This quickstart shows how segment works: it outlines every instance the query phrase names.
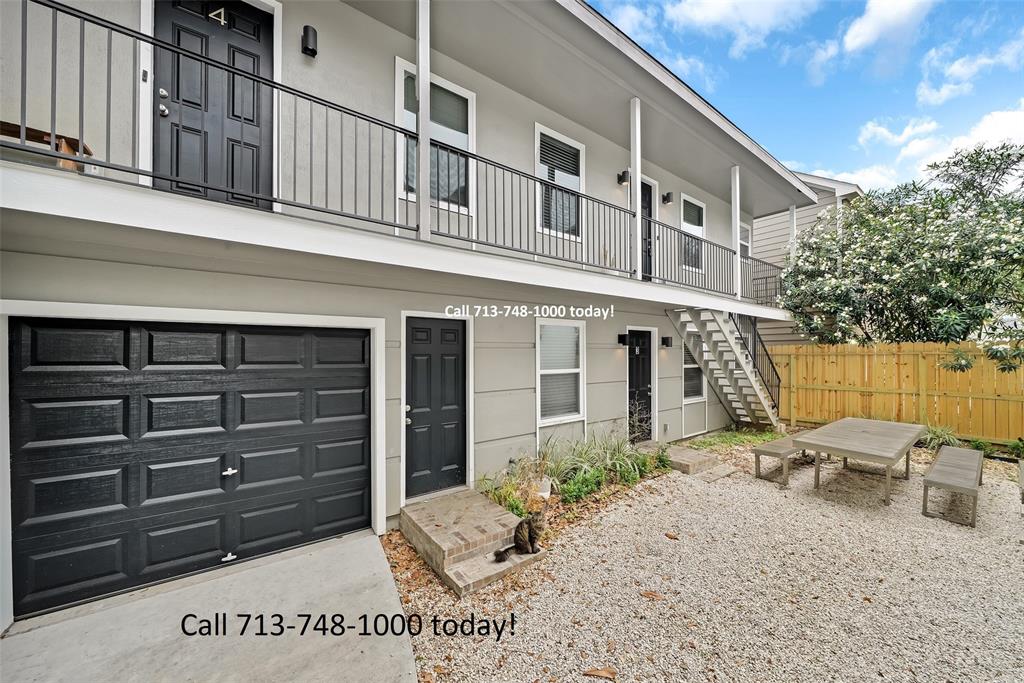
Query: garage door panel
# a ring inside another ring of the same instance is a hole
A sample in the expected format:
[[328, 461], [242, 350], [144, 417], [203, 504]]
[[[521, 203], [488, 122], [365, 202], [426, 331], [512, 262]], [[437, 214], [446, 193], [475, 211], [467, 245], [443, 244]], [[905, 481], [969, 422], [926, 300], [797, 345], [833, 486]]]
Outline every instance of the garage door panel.
[[368, 331], [84, 321], [15, 319], [11, 321], [11, 425], [16, 611], [20, 615], [223, 564], [222, 558], [242, 558], [366, 527], [370, 522], [370, 364]]
[[17, 335], [21, 341], [21, 352], [15, 359], [15, 367], [26, 372], [36, 372], [118, 370], [123, 371], [128, 370], [129, 334], [127, 325], [101, 325], [62, 321], [38, 326], [19, 325], [11, 336]]

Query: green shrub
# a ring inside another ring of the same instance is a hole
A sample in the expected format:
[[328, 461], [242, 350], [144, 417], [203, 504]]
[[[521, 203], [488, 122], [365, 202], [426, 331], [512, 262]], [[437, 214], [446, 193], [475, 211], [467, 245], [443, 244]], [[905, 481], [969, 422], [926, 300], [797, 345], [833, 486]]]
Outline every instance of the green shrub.
[[572, 504], [585, 497], [595, 492], [603, 486], [605, 482], [605, 475], [604, 470], [598, 469], [592, 469], [585, 472], [579, 472], [575, 475], [567, 482], [562, 485], [560, 492], [562, 501], [568, 504]]
[[978, 439], [972, 439], [967, 442], [967, 444], [970, 448], [981, 451], [986, 457], [993, 455], [996, 452], [992, 444]]
[[657, 469], [668, 469], [672, 466], [668, 454], [668, 445], [660, 444], [655, 455], [654, 464]]
[[1016, 441], [1011, 443], [1008, 447], [1008, 449], [1011, 455], [1019, 459], [1024, 459], [1024, 437], [1019, 437]]
[[928, 425], [926, 434], [921, 440], [925, 447], [931, 450], [937, 450], [944, 445], [953, 447], [957, 447], [961, 446], [961, 442], [955, 435], [951, 427], [935, 426]]

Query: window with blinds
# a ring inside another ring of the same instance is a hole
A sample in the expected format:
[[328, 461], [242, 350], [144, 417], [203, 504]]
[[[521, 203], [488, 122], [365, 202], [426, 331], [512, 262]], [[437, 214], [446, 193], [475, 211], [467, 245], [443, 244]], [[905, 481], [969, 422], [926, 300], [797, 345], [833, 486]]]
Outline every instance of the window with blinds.
[[[685, 198], [682, 203], [682, 229], [689, 235], [702, 238], [704, 234], [704, 207]], [[699, 239], [684, 236], [682, 262], [685, 267], [699, 270], [703, 270], [703, 242]]]
[[684, 400], [691, 399], [700, 399], [704, 397], [704, 384], [702, 371], [693, 355], [690, 353], [689, 349], [684, 346], [683, 369], [683, 394]]
[[538, 384], [541, 421], [547, 421], [582, 416], [581, 390], [582, 386], [582, 323], [566, 321], [538, 324]]
[[579, 218], [580, 210], [578, 192], [582, 189], [581, 181], [582, 173], [580, 148], [540, 132], [538, 155], [541, 176], [552, 183], [576, 192], [566, 192], [547, 184], [543, 185], [541, 207], [541, 226], [545, 230], [575, 237], [580, 235]]
[[[469, 137], [470, 123], [468, 99], [432, 82], [430, 96], [431, 139], [459, 149], [469, 151]], [[430, 153], [431, 176], [430, 180], [431, 198], [445, 202], [456, 207], [469, 207], [469, 159], [457, 152], [432, 147]], [[415, 131], [417, 125], [418, 101], [415, 75], [405, 71], [403, 81], [403, 108], [406, 127]], [[415, 192], [417, 167], [416, 160], [418, 141], [411, 138], [406, 138], [405, 169], [405, 190], [410, 193]]]

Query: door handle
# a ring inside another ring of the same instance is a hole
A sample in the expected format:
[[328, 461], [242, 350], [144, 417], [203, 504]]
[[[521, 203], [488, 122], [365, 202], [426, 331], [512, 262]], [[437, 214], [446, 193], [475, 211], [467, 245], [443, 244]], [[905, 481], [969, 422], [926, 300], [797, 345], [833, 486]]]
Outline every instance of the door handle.
[[165, 117], [169, 116], [169, 110], [164, 104], [160, 104], [159, 107], [159, 114], [161, 117]]
[[410, 412], [412, 409], [411, 405], [406, 404], [404, 407], [405, 412]]
[[407, 417], [406, 419], [405, 417], [405, 424], [407, 425], [411, 425], [412, 423], [412, 419]]
[[239, 471], [231, 467], [228, 468], [228, 469], [222, 472], [222, 476], [231, 476], [237, 473]]
[[159, 88], [158, 90], [158, 94], [161, 99], [166, 99], [169, 97], [169, 93], [163, 88]]

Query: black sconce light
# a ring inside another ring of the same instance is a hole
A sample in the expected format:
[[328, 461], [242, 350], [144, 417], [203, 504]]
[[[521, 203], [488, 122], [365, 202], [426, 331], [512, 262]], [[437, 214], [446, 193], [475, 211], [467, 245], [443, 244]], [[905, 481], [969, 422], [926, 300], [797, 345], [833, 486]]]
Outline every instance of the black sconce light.
[[662, 203], [666, 205], [671, 205], [674, 200], [674, 196], [672, 192], [667, 192], [662, 195]]
[[619, 185], [627, 184], [630, 180], [630, 173], [629, 169], [627, 169], [617, 174], [617, 181]]
[[673, 345], [673, 338], [670, 336], [666, 336], [661, 338], [661, 346], [667, 348], [671, 348]]
[[305, 25], [303, 28], [301, 49], [302, 53], [313, 58], [317, 57], [317, 32], [315, 28], [309, 25]]
[[619, 345], [624, 346], [628, 346], [629, 342], [629, 337], [628, 333], [617, 334], [617, 340]]

